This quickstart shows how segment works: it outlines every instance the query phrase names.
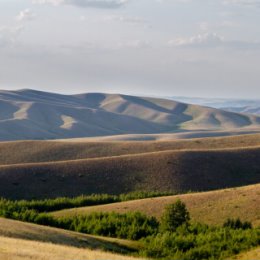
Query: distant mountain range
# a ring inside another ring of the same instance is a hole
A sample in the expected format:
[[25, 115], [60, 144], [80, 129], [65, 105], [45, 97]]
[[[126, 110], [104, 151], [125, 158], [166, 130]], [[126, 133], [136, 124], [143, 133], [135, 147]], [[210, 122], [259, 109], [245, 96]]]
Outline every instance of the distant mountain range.
[[260, 99], [256, 100], [238, 99], [222, 99], [206, 98], [174, 97], [169, 98], [178, 101], [187, 103], [194, 104], [211, 107], [220, 109], [224, 109], [224, 110], [233, 112], [251, 114], [260, 115]]
[[176, 133], [190, 131], [216, 131], [245, 130], [260, 127], [260, 117], [253, 115], [245, 115], [197, 105], [192, 105], [172, 100], [131, 96], [115, 94], [92, 93], [73, 95], [64, 95], [25, 89], [16, 91], [0, 91], [0, 140], [50, 139], [102, 136], [112, 135], [133, 134]]

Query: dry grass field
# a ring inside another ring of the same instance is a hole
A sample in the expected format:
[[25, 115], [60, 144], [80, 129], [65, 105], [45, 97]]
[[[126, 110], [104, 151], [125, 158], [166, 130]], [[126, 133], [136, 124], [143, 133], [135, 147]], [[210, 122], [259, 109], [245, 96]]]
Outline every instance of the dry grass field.
[[94, 142], [90, 141], [72, 142], [39, 141], [17, 142], [8, 142], [0, 143], [0, 197], [15, 199], [51, 198], [65, 196], [77, 196], [82, 194], [103, 193], [117, 194], [143, 190], [148, 191], [169, 191], [179, 193], [190, 191], [203, 191], [260, 183], [260, 166], [258, 162], [260, 155], [260, 135], [243, 135], [245, 136], [222, 137], [169, 141], [127, 142]]
[[244, 253], [242, 253], [233, 257], [234, 258], [229, 259], [229, 260], [233, 259], [231, 260], [259, 260], [260, 258], [260, 247], [257, 248], [252, 250]]
[[165, 197], [146, 199], [124, 202], [104, 205], [72, 209], [71, 209], [54, 212], [52, 215], [59, 217], [87, 214], [91, 212], [109, 212], [113, 211], [123, 213], [133, 211], [140, 211], [158, 218], [160, 217], [166, 205], [174, 202], [179, 198], [184, 202], [185, 202], [191, 214], [191, 220], [209, 224], [220, 225], [228, 218], [239, 218], [244, 221], [250, 221], [256, 226], [260, 226], [260, 184], [245, 187], [198, 193]]
[[28, 141], [6, 142], [0, 142], [0, 165], [32, 163], [48, 162], [72, 160], [106, 157], [125, 155], [138, 154], [163, 151], [196, 150], [210, 150], [230, 148], [243, 148], [260, 146], [260, 134], [255, 134], [251, 135], [202, 138], [186, 140], [146, 141], [128, 141], [114, 142], [102, 141], [102, 137], [99, 142], [97, 137], [94, 141], [89, 141], [89, 139], [72, 139], [64, 141]]
[[87, 249], [82, 249], [74, 247], [68, 246], [56, 245], [54, 244], [41, 242], [10, 238], [2, 237], [0, 235], [0, 259], [3, 260], [133, 260], [138, 258], [124, 256], [110, 253], [106, 253], [99, 251], [95, 250], [95, 251]]
[[6, 219], [0, 218], [0, 237], [5, 237], [17, 239], [21, 239], [42, 242], [50, 243], [58, 245], [69, 246], [77, 248], [82, 248], [94, 250], [110, 251], [120, 253], [128, 253], [136, 250], [140, 245], [138, 242], [131, 241], [120, 239], [103, 237], [88, 235], [80, 233], [49, 227], [28, 223]]
[[260, 155], [260, 148], [248, 148], [246, 149], [202, 150], [182, 151], [169, 151], [132, 155], [118, 156], [106, 158], [102, 158], [56, 162], [0, 166], [0, 196], [15, 199], [50, 198], [64, 196], [75, 196], [83, 194], [102, 193], [116, 194], [142, 190], [147, 191], [172, 191], [180, 193], [190, 191], [202, 191], [260, 183], [260, 166], [258, 162]]

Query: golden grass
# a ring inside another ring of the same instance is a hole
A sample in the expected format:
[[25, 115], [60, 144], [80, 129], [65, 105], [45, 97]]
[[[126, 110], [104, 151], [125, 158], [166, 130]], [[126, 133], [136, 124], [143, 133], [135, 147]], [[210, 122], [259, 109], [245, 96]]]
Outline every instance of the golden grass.
[[180, 193], [188, 191], [202, 191], [254, 184], [260, 182], [258, 159], [260, 155], [260, 134], [242, 136], [210, 138], [164, 142], [85, 142], [79, 143], [43, 141], [17, 142], [0, 143], [0, 197], [15, 199], [51, 198], [65, 196], [71, 197], [83, 194], [100, 193], [116, 194], [142, 190], [149, 191], [171, 191]]
[[260, 182], [260, 166], [258, 162], [260, 155], [260, 148], [246, 148], [244, 149], [202, 150], [170, 151], [157, 152], [133, 155], [115, 156], [115, 157], [56, 162], [0, 166], [0, 196], [15, 199], [50, 198], [64, 196], [75, 196], [83, 194], [102, 193], [116, 194], [142, 190], [149, 191], [172, 191], [180, 193], [191, 190], [194, 191], [201, 191], [210, 190], [254, 184]]
[[110, 238], [88, 235], [80, 233], [54, 228], [27, 223], [1, 218], [0, 219], [0, 237], [6, 237], [30, 240], [51, 243], [55, 244], [75, 247], [82, 248], [95, 249], [99, 250], [116, 252], [121, 253], [126, 253], [134, 251], [142, 245], [138, 242], [120, 239]]
[[209, 224], [220, 225], [228, 218], [240, 218], [244, 221], [250, 221], [256, 226], [260, 226], [260, 184], [238, 188], [228, 189], [208, 192], [189, 194], [174, 196], [155, 198], [138, 200], [118, 203], [96, 206], [71, 209], [54, 212], [51, 215], [58, 217], [62, 217], [87, 214], [93, 212], [109, 212], [113, 211], [123, 213], [133, 211], [140, 211], [146, 214], [160, 218], [161, 215], [166, 205], [174, 202], [179, 198], [184, 202], [185, 202], [191, 214], [192, 221], [195, 221]]
[[251, 135], [247, 135], [227, 137], [218, 137], [202, 138], [186, 140], [162, 141], [141, 141], [103, 142], [83, 140], [81, 142], [51, 141], [28, 141], [6, 142], [0, 143], [0, 165], [32, 163], [73, 160], [91, 158], [109, 157], [114, 156], [145, 153], [159, 151], [176, 150], [211, 150], [229, 148], [240, 148], [260, 146], [260, 134], [253, 134]]
[[257, 248], [247, 252], [242, 253], [231, 258], [231, 259], [229, 257], [229, 260], [232, 260], [230, 259], [237, 260], [259, 260], [260, 258], [260, 247]]
[[68, 246], [56, 245], [49, 243], [40, 242], [34, 241], [28, 241], [20, 239], [8, 238], [0, 236], [0, 259], [5, 260], [133, 260], [138, 258], [129, 257], [110, 253], [106, 253], [99, 251], [95, 251], [87, 249], [82, 249]]

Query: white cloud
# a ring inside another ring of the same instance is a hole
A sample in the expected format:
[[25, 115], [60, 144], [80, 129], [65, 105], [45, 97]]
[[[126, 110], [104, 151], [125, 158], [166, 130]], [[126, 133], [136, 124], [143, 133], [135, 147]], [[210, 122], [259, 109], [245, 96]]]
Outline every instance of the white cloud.
[[179, 47], [201, 48], [214, 48], [219, 47], [232, 49], [239, 50], [259, 50], [260, 48], [260, 42], [256, 41], [252, 41], [230, 40], [225, 40], [225, 38], [218, 35], [219, 34], [213, 33], [203, 33], [205, 34], [201, 34], [188, 38], [182, 37], [170, 40], [168, 43], [168, 46]]
[[16, 16], [16, 20], [20, 21], [24, 21], [33, 20], [36, 16], [30, 9], [27, 9], [20, 11], [18, 15]]
[[214, 47], [222, 44], [224, 41], [223, 37], [221, 37], [215, 33], [203, 33], [205, 34], [201, 34], [187, 38], [183, 37], [181, 37], [174, 39], [170, 40], [168, 43], [169, 46], [186, 47]]
[[17, 26], [9, 26], [11, 27], [4, 26], [0, 26], [0, 47], [5, 47], [13, 45], [15, 43], [18, 36], [23, 29], [23, 26], [19, 26], [21, 25]]
[[104, 19], [106, 21], [113, 21], [126, 23], [136, 25], [145, 25], [149, 24], [143, 19], [139, 17], [130, 16], [116, 15], [111, 15], [109, 16], [105, 16]]
[[223, 4], [229, 4], [238, 5], [252, 7], [260, 7], [260, 0], [223, 0]]
[[38, 4], [51, 4], [55, 6], [62, 5], [72, 5], [80, 7], [85, 7], [104, 8], [116, 8], [120, 7], [124, 5], [129, 1], [127, 0], [34, 0], [31, 2]]

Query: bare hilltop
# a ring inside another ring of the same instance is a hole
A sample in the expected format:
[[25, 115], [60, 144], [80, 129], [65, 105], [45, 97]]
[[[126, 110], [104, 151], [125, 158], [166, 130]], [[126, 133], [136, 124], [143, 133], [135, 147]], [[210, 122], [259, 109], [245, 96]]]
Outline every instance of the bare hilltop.
[[[197, 132], [197, 137], [211, 135], [206, 133], [212, 132], [212, 135], [227, 135], [232, 132], [241, 131], [248, 132], [257, 131], [260, 124], [260, 117], [255, 115], [240, 114], [212, 108], [196, 105], [192, 105], [165, 99], [132, 96], [115, 94], [92, 93], [73, 95], [64, 95], [44, 92], [33, 90], [25, 89], [16, 91], [0, 91], [0, 140], [4, 141], [9, 140], [59, 139], [64, 138], [94, 137], [99, 136], [139, 134], [186, 133]], [[140, 138], [145, 139], [142, 135]]]

